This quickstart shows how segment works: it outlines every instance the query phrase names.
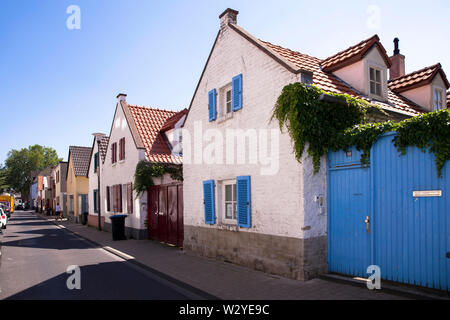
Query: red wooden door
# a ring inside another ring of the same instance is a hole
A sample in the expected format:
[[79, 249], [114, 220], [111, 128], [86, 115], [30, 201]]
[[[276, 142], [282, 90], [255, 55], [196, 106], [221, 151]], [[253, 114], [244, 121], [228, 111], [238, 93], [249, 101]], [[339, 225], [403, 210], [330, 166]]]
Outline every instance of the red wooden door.
[[168, 206], [168, 237], [167, 242], [174, 245], [177, 245], [178, 222], [178, 206], [177, 185], [173, 186], [169, 186], [168, 189], [168, 202], [167, 200]]
[[159, 192], [159, 202], [158, 223], [158, 240], [163, 242], [167, 242], [167, 218], [168, 214], [167, 209], [167, 187], [161, 186]]
[[183, 214], [183, 190], [182, 183], [178, 185], [162, 186], [153, 186], [148, 191], [148, 233], [150, 239], [171, 244], [178, 246], [183, 246], [184, 235]]
[[147, 220], [148, 228], [149, 238], [153, 240], [158, 240], [158, 223], [159, 201], [159, 186], [152, 186], [148, 192], [148, 216]]

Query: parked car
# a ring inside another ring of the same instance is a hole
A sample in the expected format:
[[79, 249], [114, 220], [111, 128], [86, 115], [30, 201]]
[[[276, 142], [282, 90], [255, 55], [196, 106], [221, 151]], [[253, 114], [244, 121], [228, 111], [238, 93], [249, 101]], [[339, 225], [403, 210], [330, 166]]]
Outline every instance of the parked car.
[[7, 217], [3, 209], [0, 208], [0, 225], [1, 229], [6, 229], [7, 221], [8, 218]]
[[24, 205], [22, 204], [20, 204], [16, 206], [16, 210], [25, 210]]
[[0, 209], [2, 209], [4, 213], [4, 215], [5, 213], [8, 219], [9, 219], [11, 214], [9, 206], [4, 204], [5, 203], [0, 203]]

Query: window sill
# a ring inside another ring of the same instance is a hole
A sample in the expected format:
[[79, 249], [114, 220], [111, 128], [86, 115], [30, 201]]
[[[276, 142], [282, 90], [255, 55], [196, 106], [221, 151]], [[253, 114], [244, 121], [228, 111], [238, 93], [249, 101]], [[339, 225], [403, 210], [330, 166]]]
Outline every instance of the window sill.
[[228, 120], [233, 118], [233, 112], [232, 112], [230, 113], [229, 113], [225, 115], [224, 115], [217, 119], [218, 121], [218, 123], [222, 123]]
[[236, 222], [233, 224], [224, 221], [217, 223], [217, 228], [221, 230], [225, 230], [234, 232], [238, 232], [239, 231], [239, 227], [237, 226], [237, 222]]

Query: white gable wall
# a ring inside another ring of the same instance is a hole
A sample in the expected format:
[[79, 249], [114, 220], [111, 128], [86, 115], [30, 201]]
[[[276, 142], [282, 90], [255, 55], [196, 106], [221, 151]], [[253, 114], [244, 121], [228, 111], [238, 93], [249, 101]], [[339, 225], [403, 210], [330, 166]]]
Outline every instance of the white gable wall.
[[[89, 170], [88, 174], [89, 180], [89, 193], [88, 197], [89, 201], [89, 215], [98, 215], [98, 213], [94, 212], [94, 190], [98, 189], [98, 176], [96, 172], [94, 171], [95, 167], [95, 165], [94, 161], [95, 155], [98, 151], [98, 145], [96, 141], [95, 141], [93, 146], [93, 150], [91, 156]], [[101, 159], [100, 155], [99, 154], [99, 159]]]
[[[200, 121], [203, 132], [208, 129], [219, 129], [225, 138], [227, 129], [261, 129], [265, 130], [276, 129], [279, 134], [279, 171], [273, 175], [261, 175], [261, 164], [233, 164], [194, 164], [194, 157], [187, 159], [187, 140], [183, 133], [183, 150], [185, 248], [199, 251], [208, 256], [225, 256], [228, 260], [266, 271], [300, 279], [307, 277], [295, 267], [286, 267], [293, 262], [296, 266], [303, 264], [302, 239], [326, 235], [326, 216], [322, 210], [321, 216], [310, 192], [325, 195], [326, 186], [324, 170], [317, 175], [311, 177], [312, 169], [311, 159], [305, 159], [301, 165], [294, 157], [292, 142], [287, 132], [280, 133], [277, 121], [270, 121], [275, 103], [285, 85], [300, 81], [301, 75], [294, 74], [233, 30], [227, 27], [220, 35], [194, 98], [184, 127], [193, 139], [194, 135], [195, 122]], [[230, 225], [223, 222], [223, 205], [219, 185], [222, 180], [234, 179], [238, 176], [251, 176], [251, 213], [252, 227], [248, 229]], [[231, 83], [232, 77], [242, 73], [243, 77], [243, 107], [240, 111], [234, 112], [232, 118], [224, 121], [220, 120], [220, 89]], [[216, 180], [215, 201], [216, 225], [205, 225], [202, 182], [206, 180]], [[217, 94], [218, 121], [208, 122], [208, 92], [216, 87]], [[305, 208], [312, 211], [315, 217], [305, 218]], [[305, 172], [311, 185], [304, 185]], [[224, 148], [223, 163], [226, 163], [226, 153]], [[226, 232], [216, 234], [214, 230]], [[256, 239], [252, 234], [260, 236]], [[272, 246], [271, 252], [266, 251]], [[209, 143], [203, 142], [204, 147]], [[237, 242], [239, 248], [234, 247]]]
[[[134, 175], [137, 163], [141, 160], [145, 160], [145, 150], [136, 148], [130, 129], [121, 106], [118, 104], [112, 126], [109, 143], [106, 155], [105, 161], [102, 165], [101, 185], [102, 185], [101, 197], [102, 201], [102, 213], [105, 217], [105, 224], [111, 224], [110, 216], [116, 214], [115, 212], [108, 212], [107, 209], [106, 187], [109, 186], [112, 190], [112, 186], [119, 184], [126, 185], [127, 183], [134, 182]], [[126, 218], [127, 233], [131, 233], [135, 237], [139, 237], [138, 234], [144, 235], [146, 228], [144, 223], [147, 215], [147, 196], [146, 192], [136, 199], [136, 192], [133, 191], [133, 213]], [[119, 140], [125, 136], [125, 160], [119, 161]], [[116, 142], [117, 144], [117, 157], [118, 161], [112, 165], [111, 156], [111, 145]], [[127, 204], [126, 189], [124, 186], [122, 193], [122, 203], [123, 213], [127, 213]], [[112, 209], [112, 197], [111, 199], [111, 211]]]
[[[269, 122], [277, 98], [286, 84], [298, 81], [296, 76], [232, 30], [228, 30], [218, 41], [192, 104], [184, 129], [190, 132], [192, 137], [194, 132], [194, 121], [201, 121], [203, 131], [212, 128], [221, 130], [225, 138], [225, 129], [279, 129], [277, 121]], [[294, 237], [303, 237], [301, 229], [303, 220], [302, 205], [302, 174], [301, 167], [292, 154], [292, 146], [288, 133], [280, 134], [280, 171], [275, 176], [261, 176], [259, 165], [207, 165], [187, 164], [185, 158], [184, 171], [185, 225], [200, 226], [205, 227], [204, 220], [202, 181], [212, 179], [217, 180], [232, 179], [242, 175], [250, 175], [252, 187], [252, 226], [251, 230], [241, 229], [241, 232], [256, 232]], [[232, 77], [243, 73], [243, 109], [233, 113], [233, 118], [221, 123], [208, 121], [208, 92], [214, 88], [218, 89], [231, 82]], [[283, 203], [282, 209], [279, 203]]]

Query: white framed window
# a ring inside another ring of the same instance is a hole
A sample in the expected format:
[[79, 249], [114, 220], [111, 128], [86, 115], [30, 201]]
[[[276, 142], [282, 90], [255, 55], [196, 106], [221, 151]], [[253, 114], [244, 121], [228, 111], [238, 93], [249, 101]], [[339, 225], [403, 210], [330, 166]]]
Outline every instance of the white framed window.
[[381, 97], [382, 95], [382, 72], [379, 68], [370, 67], [369, 70], [369, 78], [370, 94], [375, 95]]
[[235, 223], [237, 219], [237, 201], [236, 184], [236, 180], [228, 180], [223, 182], [223, 207], [224, 211], [223, 215], [224, 221], [232, 222]]
[[226, 114], [232, 113], [232, 92], [231, 87], [228, 91], [228, 88], [225, 92], [225, 98]]
[[433, 107], [434, 105], [434, 110], [442, 110], [443, 108], [443, 90], [437, 88], [435, 89], [434, 90], [434, 100]]
[[218, 109], [218, 113], [219, 119], [220, 117], [222, 121], [230, 118], [233, 116], [232, 99], [232, 84], [230, 83], [220, 88], [219, 93], [218, 101], [219, 101]]

